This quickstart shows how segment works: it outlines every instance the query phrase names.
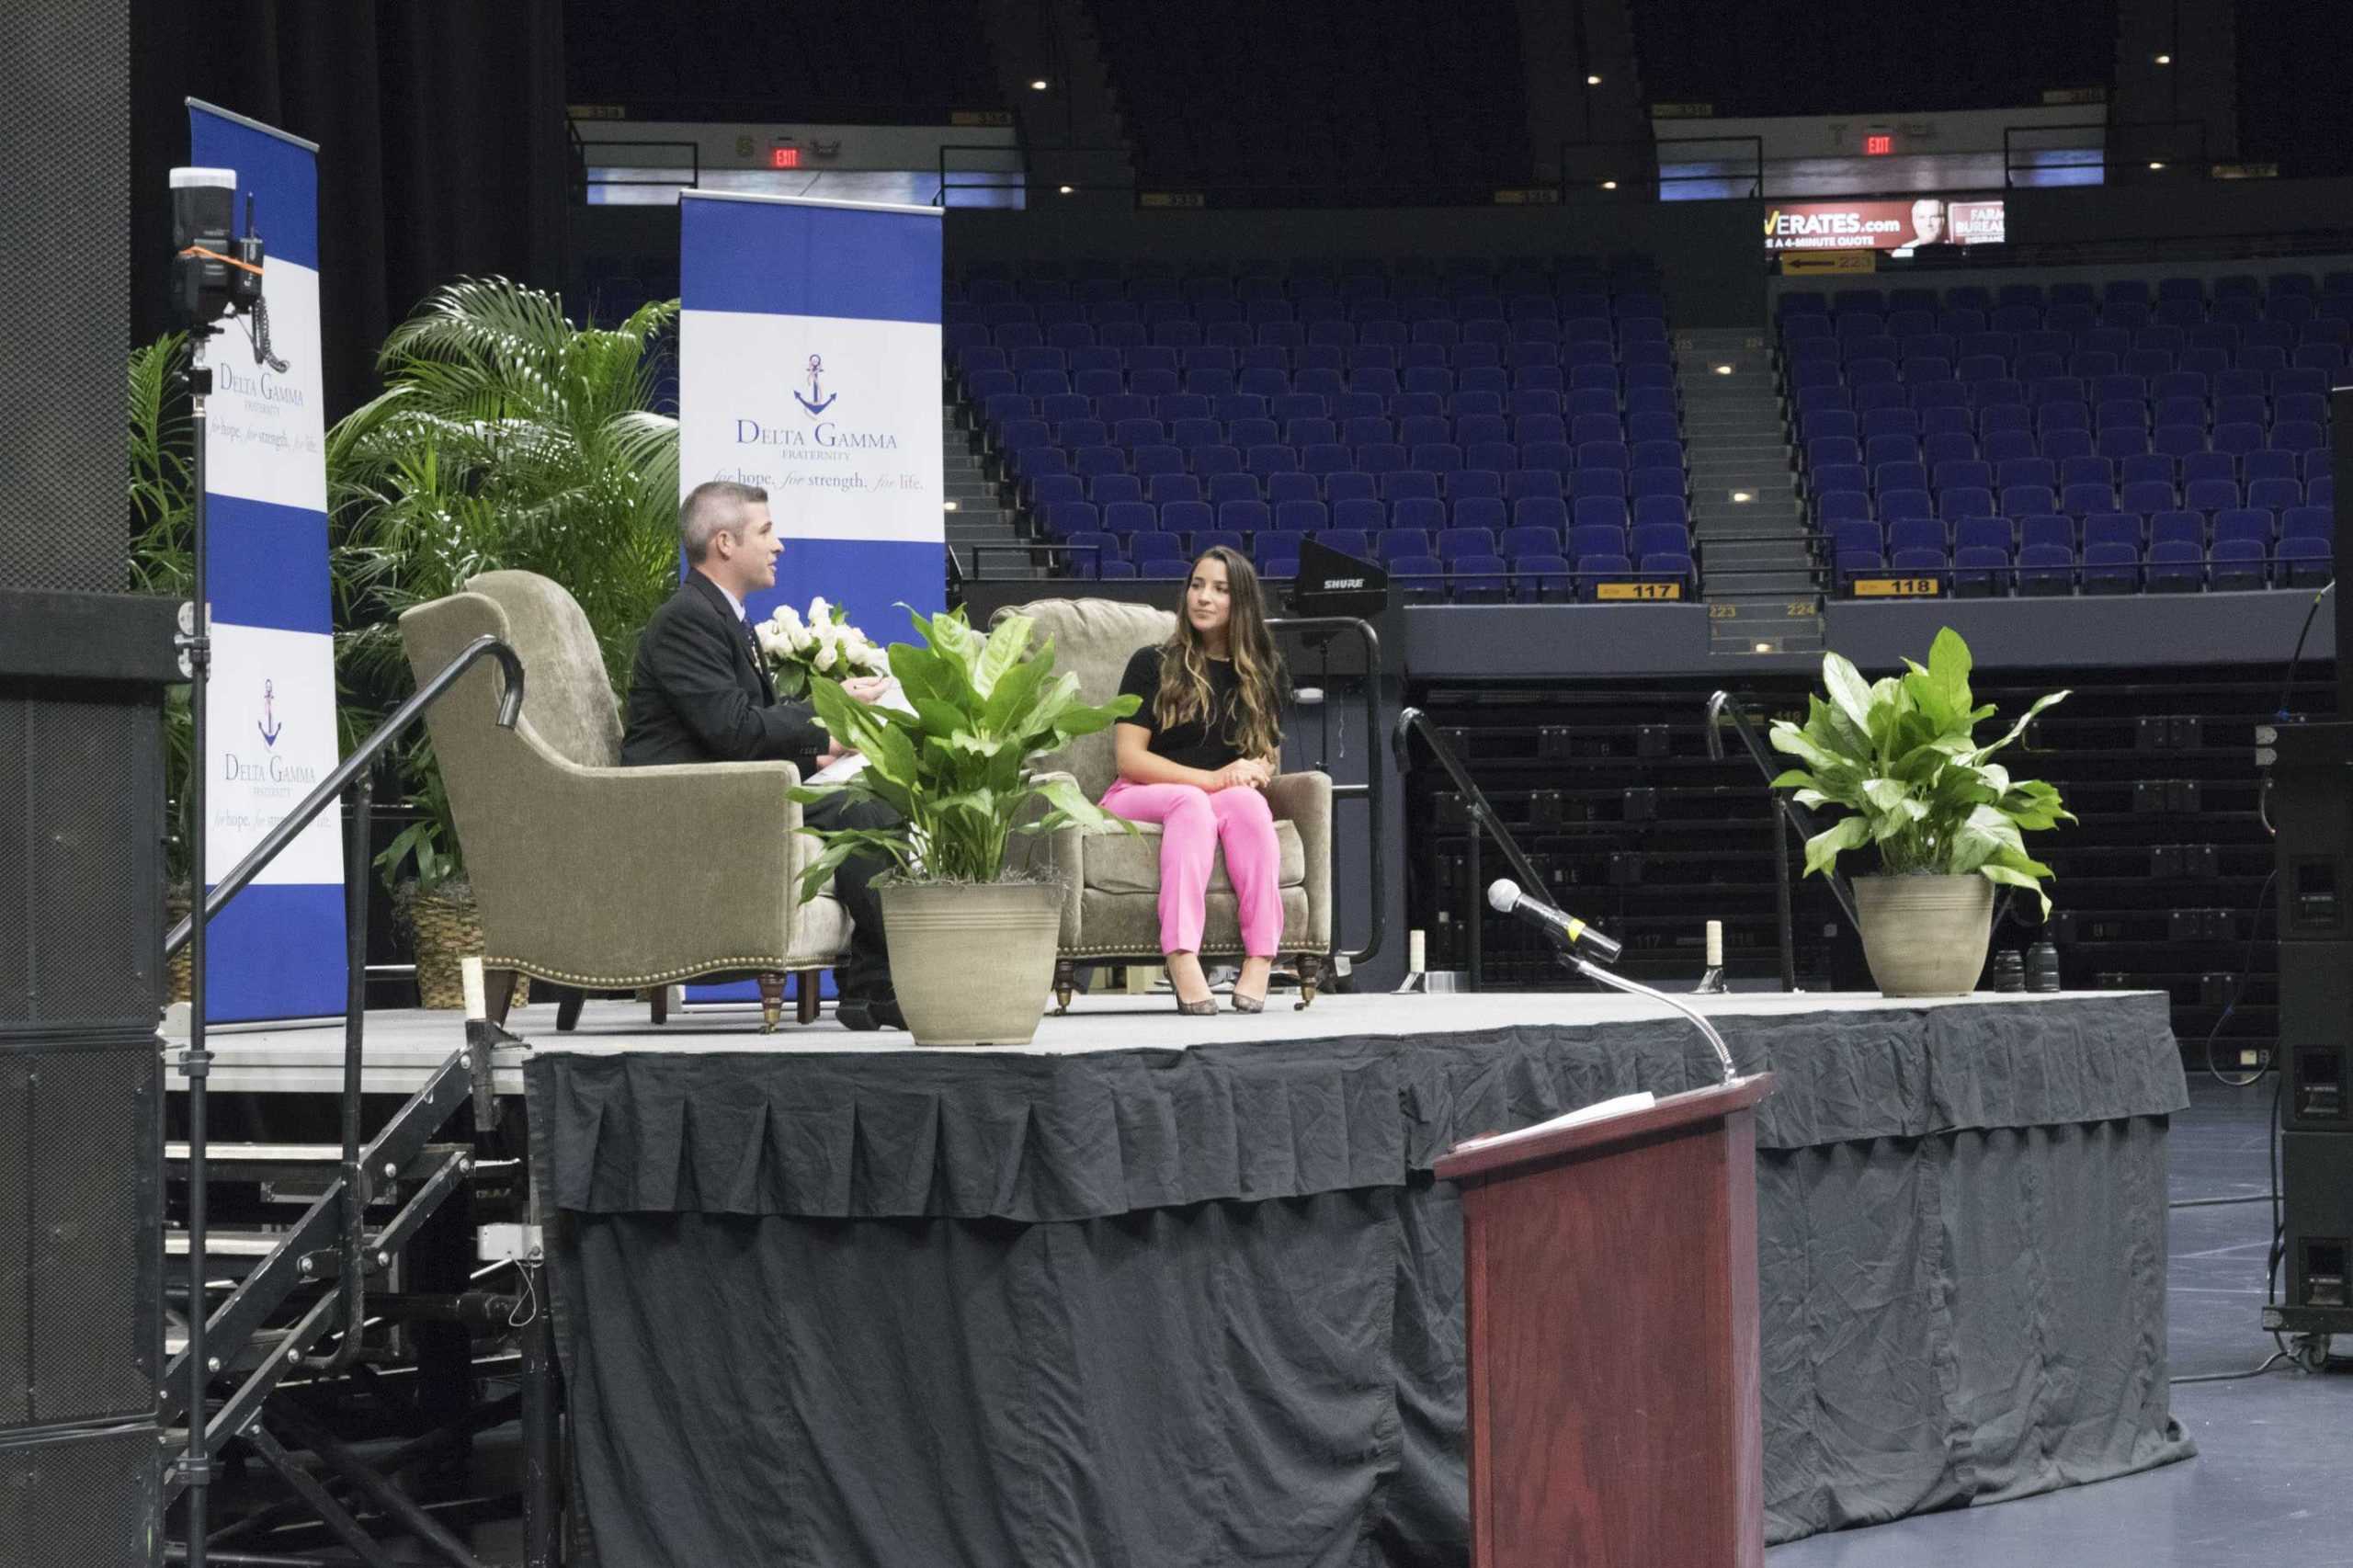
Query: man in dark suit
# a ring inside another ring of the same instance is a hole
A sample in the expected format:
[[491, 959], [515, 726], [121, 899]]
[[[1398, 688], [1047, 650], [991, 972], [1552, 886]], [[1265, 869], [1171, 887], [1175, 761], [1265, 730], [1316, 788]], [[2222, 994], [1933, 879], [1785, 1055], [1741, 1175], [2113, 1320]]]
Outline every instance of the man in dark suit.
[[[632, 672], [621, 758], [624, 766], [756, 760], [791, 760], [806, 775], [840, 754], [807, 703], [779, 700], [744, 608], [749, 595], [773, 585], [780, 549], [764, 489], [714, 481], [697, 487], [681, 506], [679, 528], [689, 569], [677, 592], [654, 614], [641, 636]], [[849, 959], [836, 973], [842, 994], [836, 1016], [851, 1029], [905, 1027], [893, 997], [880, 901], [870, 883], [888, 862], [863, 856], [844, 864], [835, 875], [835, 892], [854, 922]], [[804, 824], [827, 830], [883, 825], [893, 819], [886, 806], [835, 797], [803, 810]], [[845, 692], [859, 701], [872, 701], [886, 684], [877, 677], [844, 681]]]

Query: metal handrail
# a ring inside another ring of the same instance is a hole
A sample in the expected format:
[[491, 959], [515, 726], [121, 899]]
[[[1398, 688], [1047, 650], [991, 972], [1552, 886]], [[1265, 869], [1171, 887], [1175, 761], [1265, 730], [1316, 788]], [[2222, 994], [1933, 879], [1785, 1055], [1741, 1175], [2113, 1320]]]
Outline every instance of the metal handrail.
[[1421, 709], [1408, 706], [1400, 711], [1394, 735], [1395, 762], [1402, 777], [1409, 768], [1412, 734], [1419, 733], [1463, 801], [1472, 827], [1468, 846], [1465, 938], [1468, 945], [1466, 970], [1470, 990], [1481, 990], [1483, 976], [1482, 910], [1485, 901], [1480, 848], [1482, 829], [1494, 841], [1523, 886], [1549, 895], [1551, 884], [1528, 858], [1506, 830], [1485, 796], [1438, 728]]
[[[205, 900], [200, 915], [208, 923], [304, 829], [477, 661], [487, 655], [499, 661], [507, 682], [495, 720], [501, 727], [512, 729], [518, 720], [524, 694], [524, 669], [519, 656], [505, 642], [486, 634], [472, 642], [446, 667], [403, 703], [214, 886]], [[176, 924], [165, 939], [165, 957], [174, 956], [188, 942], [196, 915], [194, 911]]]
[[[483, 657], [495, 658], [506, 676], [495, 721], [510, 731], [519, 720], [525, 680], [521, 659], [508, 644], [494, 636], [478, 637], [401, 705], [210, 891], [199, 910], [182, 919], [166, 938], [165, 955], [176, 953], [191, 939], [199, 918], [208, 922], [348, 789], [353, 800], [347, 850], [347, 978], [344, 1078], [341, 1094], [342, 1210], [336, 1298], [343, 1335], [335, 1350], [308, 1363], [321, 1372], [341, 1372], [356, 1359], [361, 1347], [366, 1300], [364, 1234], [369, 1177], [359, 1164], [367, 930], [366, 883], [372, 786], [367, 771], [389, 746]], [[207, 1313], [200, 1285], [189, 1305], [192, 1319]], [[201, 1161], [191, 1160], [191, 1187], [201, 1188]], [[200, 1426], [206, 1418], [200, 1403], [191, 1399], [190, 1419]], [[200, 1233], [191, 1225], [191, 1256], [200, 1251]]]
[[[657, 187], [682, 186], [686, 188], [699, 188], [699, 143], [694, 141], [653, 139], [581, 139], [579, 144], [583, 190], [607, 187]], [[684, 165], [640, 164], [612, 164], [592, 165], [589, 160], [592, 151], [605, 148], [653, 148], [683, 149], [688, 155]], [[655, 176], [648, 178], [589, 178], [591, 167], [642, 172]]]
[[[1768, 784], [1768, 793], [1775, 803], [1775, 855], [1779, 922], [1784, 989], [1795, 990], [1794, 928], [1786, 833], [1794, 829], [1802, 843], [1818, 833], [1813, 815], [1791, 797], [1769, 787], [1781, 771], [1756, 729], [1748, 703], [1728, 691], [1719, 690], [1710, 698], [1707, 707], [1706, 740], [1711, 760], [1725, 760], [1721, 730], [1728, 721]], [[1833, 866], [1824, 875], [1851, 926], [1859, 930], [1860, 921], [1847, 880]]]
[[[2015, 176], [2051, 167], [2097, 167], [2105, 172], [2119, 158], [2120, 147], [2126, 160], [2152, 150], [2147, 146], [2133, 149], [2120, 133], [2159, 131], [2177, 132], [2186, 127], [2196, 131], [2193, 170], [2200, 178], [2211, 178], [2211, 166], [2208, 154], [2208, 126], [2203, 119], [2188, 118], [2170, 119], [2124, 120], [2101, 119], [2047, 124], [2004, 125], [2003, 131], [2004, 188], [2019, 188]], [[2045, 165], [2018, 161], [2020, 153], [2087, 153], [2097, 154], [2097, 163], [2075, 165]], [[2098, 141], [2077, 143], [2059, 143], [2041, 147], [2021, 146], [2017, 138], [2060, 134], [2070, 132], [2098, 132]], [[2160, 148], [2165, 161], [2181, 157], [2168, 147]]]

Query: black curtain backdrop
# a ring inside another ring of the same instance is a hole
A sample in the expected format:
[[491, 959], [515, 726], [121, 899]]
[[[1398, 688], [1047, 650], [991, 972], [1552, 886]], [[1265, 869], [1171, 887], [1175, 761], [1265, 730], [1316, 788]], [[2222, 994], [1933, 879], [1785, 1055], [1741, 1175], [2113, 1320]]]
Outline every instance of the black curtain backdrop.
[[173, 326], [165, 297], [170, 229], [165, 173], [188, 156], [184, 97], [192, 96], [320, 143], [320, 243], [327, 416], [330, 423], [375, 392], [374, 357], [388, 329], [436, 287], [462, 276], [502, 275], [551, 290], [563, 287], [570, 165], [560, 0], [132, 0], [132, 341], [145, 341]]

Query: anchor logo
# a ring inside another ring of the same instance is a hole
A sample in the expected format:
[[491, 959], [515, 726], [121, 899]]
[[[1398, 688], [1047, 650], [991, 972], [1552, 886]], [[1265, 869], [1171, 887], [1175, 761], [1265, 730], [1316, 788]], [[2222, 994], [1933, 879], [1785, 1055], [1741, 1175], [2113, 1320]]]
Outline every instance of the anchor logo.
[[796, 392], [794, 398], [812, 417], [823, 414], [838, 397], [824, 395], [821, 383], [823, 365], [821, 357], [813, 353], [809, 358], [807, 367], [809, 394], [805, 397]]
[[265, 717], [256, 726], [267, 746], [274, 748], [276, 739], [282, 733], [283, 726], [274, 717], [274, 683], [266, 680], [264, 693]]

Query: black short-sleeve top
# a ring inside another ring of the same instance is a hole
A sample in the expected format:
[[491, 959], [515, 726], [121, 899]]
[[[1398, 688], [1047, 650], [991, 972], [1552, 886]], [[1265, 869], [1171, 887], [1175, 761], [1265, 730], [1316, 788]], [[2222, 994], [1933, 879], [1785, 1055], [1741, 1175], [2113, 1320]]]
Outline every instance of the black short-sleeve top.
[[[1238, 731], [1238, 676], [1232, 660], [1211, 659], [1209, 663], [1212, 710], [1209, 723], [1197, 721], [1162, 728], [1154, 712], [1160, 682], [1162, 650], [1158, 644], [1140, 648], [1127, 663], [1119, 691], [1140, 699], [1136, 712], [1119, 722], [1152, 731], [1148, 751], [1187, 767], [1213, 772], [1244, 756], [1231, 737]], [[1279, 701], [1287, 688], [1284, 672], [1279, 666], [1275, 676]]]

